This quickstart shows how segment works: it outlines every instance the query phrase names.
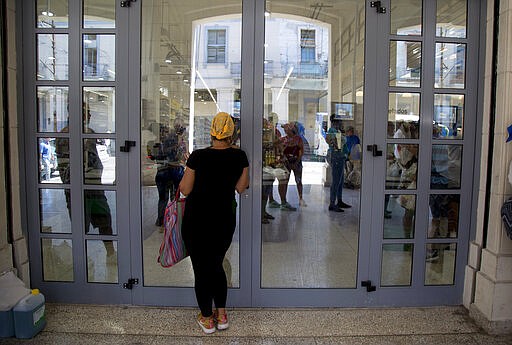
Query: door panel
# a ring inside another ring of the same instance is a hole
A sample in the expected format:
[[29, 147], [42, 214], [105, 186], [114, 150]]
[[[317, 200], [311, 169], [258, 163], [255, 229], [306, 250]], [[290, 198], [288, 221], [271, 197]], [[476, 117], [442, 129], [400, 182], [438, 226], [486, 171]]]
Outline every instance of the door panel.
[[[37, 65], [25, 59], [25, 85], [35, 85], [35, 89], [25, 88], [25, 99], [33, 101], [26, 102], [25, 112], [31, 119], [27, 122], [26, 145], [35, 149], [28, 152], [27, 169], [38, 177], [27, 185], [30, 190], [38, 190], [27, 212], [40, 215], [29, 220], [29, 228], [38, 229], [29, 235], [31, 257], [42, 258], [33, 262], [31, 273], [33, 283], [44, 291], [49, 300], [81, 302], [90, 301], [92, 296], [100, 303], [129, 303], [132, 295], [123, 289], [123, 280], [130, 276], [130, 263], [118, 259], [127, 255], [129, 247], [128, 220], [118, 210], [128, 209], [128, 189], [119, 187], [128, 184], [126, 170], [128, 156], [117, 155], [116, 145], [118, 137], [125, 139], [128, 132], [128, 121], [122, 119], [121, 114], [129, 114], [125, 103], [119, 101], [128, 97], [125, 79], [127, 64], [115, 57], [126, 55], [127, 17], [116, 2], [84, 0], [79, 2], [24, 1], [27, 15], [24, 22], [24, 32], [28, 42], [36, 42], [28, 55], [37, 58]], [[101, 12], [108, 17], [108, 25], [102, 19]]]

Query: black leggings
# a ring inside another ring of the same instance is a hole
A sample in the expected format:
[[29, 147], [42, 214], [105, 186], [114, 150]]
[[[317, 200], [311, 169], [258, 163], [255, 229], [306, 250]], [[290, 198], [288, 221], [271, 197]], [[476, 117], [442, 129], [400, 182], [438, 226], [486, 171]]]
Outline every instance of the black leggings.
[[206, 256], [204, 252], [197, 252], [190, 255], [193, 267], [195, 278], [195, 291], [197, 302], [203, 316], [208, 317], [212, 315], [212, 300], [217, 308], [225, 308], [227, 297], [227, 281], [225, 272], [223, 266], [223, 262], [226, 251], [213, 255], [209, 252]]

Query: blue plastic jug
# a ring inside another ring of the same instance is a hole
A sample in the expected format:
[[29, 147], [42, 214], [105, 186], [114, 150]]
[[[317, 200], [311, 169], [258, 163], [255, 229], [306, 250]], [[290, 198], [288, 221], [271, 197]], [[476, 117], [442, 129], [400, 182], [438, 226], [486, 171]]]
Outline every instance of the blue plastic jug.
[[13, 311], [15, 334], [16, 338], [28, 339], [33, 337], [44, 328], [46, 324], [45, 307], [45, 299], [38, 289], [33, 289], [30, 294], [22, 299], [14, 306]]

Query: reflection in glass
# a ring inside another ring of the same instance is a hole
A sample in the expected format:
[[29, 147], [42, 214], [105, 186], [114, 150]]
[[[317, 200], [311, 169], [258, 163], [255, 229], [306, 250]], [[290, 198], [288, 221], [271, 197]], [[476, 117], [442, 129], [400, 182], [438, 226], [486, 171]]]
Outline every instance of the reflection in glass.
[[84, 15], [83, 24], [83, 28], [115, 28], [115, 16], [116, 0], [84, 0], [83, 5], [83, 17]]
[[71, 220], [68, 205], [68, 199], [70, 191], [69, 189], [40, 189], [39, 195], [40, 207], [41, 233], [71, 233]]
[[57, 1], [41, 0], [37, 0], [36, 14], [37, 20], [37, 28], [68, 28], [68, 1]]
[[83, 122], [84, 133], [115, 133], [115, 87], [84, 87], [83, 92], [83, 103], [87, 113], [90, 116], [83, 116], [84, 124]]
[[464, 106], [464, 95], [460, 94], [434, 94], [434, 113], [433, 132], [432, 137], [435, 139], [463, 139]]
[[[59, 183], [68, 184], [71, 182], [70, 177], [71, 177], [70, 170], [70, 161], [69, 140], [68, 138], [60, 137], [54, 139], [55, 147], [55, 153], [56, 159], [55, 163], [58, 170], [58, 174], [54, 172], [52, 177], [50, 179], [52, 183]], [[67, 126], [61, 131], [63, 132], [67, 132]], [[54, 140], [49, 140], [51, 144]], [[66, 196], [67, 200], [69, 201], [68, 196]]]
[[[355, 288], [356, 283], [361, 175], [361, 141], [363, 136], [364, 40], [364, 24], [358, 20], [365, 6], [362, 2], [336, 1], [329, 10], [329, 16], [313, 22], [297, 7], [295, 1], [272, 2], [272, 13], [265, 18], [264, 111], [260, 119], [263, 129], [262, 134], [262, 179], [261, 232], [262, 239], [261, 288]], [[342, 173], [344, 166], [348, 168], [346, 176]], [[346, 17], [356, 18], [347, 22]]]
[[417, 139], [419, 136], [420, 110], [420, 93], [403, 93], [389, 92], [388, 115], [388, 129], [387, 134], [388, 138], [406, 139]]
[[426, 255], [425, 260], [426, 264], [425, 269], [425, 285], [453, 285], [455, 277], [455, 268], [457, 248], [457, 243], [431, 243], [426, 245]]
[[68, 44], [68, 34], [37, 34], [38, 56], [38, 65], [37, 80], [68, 80], [69, 70], [69, 66], [68, 57], [69, 53]]
[[413, 252], [414, 244], [383, 244], [382, 249], [381, 285], [382, 286], [411, 286]]
[[390, 41], [390, 63], [389, 86], [420, 87], [421, 79], [421, 63], [422, 49], [421, 42], [405, 41]]
[[97, 80], [114, 81], [115, 79], [116, 68], [115, 61], [115, 35], [105, 34], [85, 34], [83, 37], [83, 80]]
[[432, 159], [431, 170], [430, 189], [455, 189], [460, 188], [461, 178], [462, 154], [462, 145], [432, 145]]
[[454, 88], [461, 89], [465, 88], [465, 75], [466, 45], [459, 43], [446, 43], [436, 43], [435, 68], [435, 88]]
[[55, 239], [43, 238], [41, 240], [43, 280], [46, 281], [66, 281], [70, 282], [74, 280], [73, 267], [72, 240], [70, 239]]
[[89, 184], [103, 185], [108, 184], [110, 185], [115, 184], [116, 171], [115, 170], [116, 165], [115, 152], [115, 140], [107, 138], [88, 138], [83, 140], [84, 164], [84, 183]]
[[[163, 236], [162, 220], [165, 206], [169, 200], [175, 196], [175, 189], [181, 179], [188, 152], [209, 146], [211, 142], [209, 130], [212, 118], [221, 110], [232, 115], [237, 129], [233, 138], [234, 143], [239, 144], [240, 129], [241, 79], [242, 2], [238, 0], [228, 0], [213, 8], [205, 8], [203, 3], [195, 0], [168, 3], [142, 6], [141, 40], [146, 43], [142, 45], [141, 56], [141, 178], [143, 258], [144, 286], [194, 286], [194, 278], [190, 259], [186, 259], [169, 269], [161, 267], [155, 259]], [[239, 287], [239, 231], [238, 226], [224, 261], [224, 265], [229, 287]], [[159, 39], [154, 38], [155, 29], [158, 33]], [[188, 16], [183, 13], [194, 13], [198, 15]]]
[[115, 191], [95, 190], [84, 190], [84, 201], [85, 233], [88, 234], [113, 235], [117, 234], [116, 223], [116, 196]]
[[118, 283], [118, 272], [117, 241], [107, 240], [86, 240], [87, 264], [87, 281], [90, 283]]
[[456, 238], [458, 235], [458, 224], [460, 199], [460, 195], [456, 194], [430, 194], [429, 197], [430, 217], [430, 221], [428, 233], [428, 238]]
[[437, 0], [437, 10], [436, 33], [436, 37], [441, 37], [466, 38], [467, 9], [467, 0]]
[[407, 239], [414, 238], [415, 228], [416, 194], [385, 194], [384, 213], [384, 218], [383, 239]]
[[56, 153], [56, 139], [54, 138], [44, 137], [46, 138], [38, 138], [38, 144], [39, 178], [40, 183], [62, 183], [58, 169], [58, 157]]
[[413, 35], [422, 36], [422, 0], [391, 0], [391, 4], [392, 10], [390, 11], [391, 23], [391, 34], [402, 35]]
[[38, 86], [37, 91], [38, 131], [41, 132], [59, 132], [68, 125], [69, 87], [56, 87]]
[[386, 189], [410, 189], [408, 190], [416, 189], [418, 154], [418, 144], [404, 144], [388, 144], [386, 156], [387, 161], [386, 184]]

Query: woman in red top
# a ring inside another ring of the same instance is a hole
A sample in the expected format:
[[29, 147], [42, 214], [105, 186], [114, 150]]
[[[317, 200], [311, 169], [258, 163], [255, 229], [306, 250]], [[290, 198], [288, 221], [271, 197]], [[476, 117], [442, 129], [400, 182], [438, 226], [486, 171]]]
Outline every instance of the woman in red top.
[[[297, 187], [299, 198], [299, 206], [307, 206], [303, 198], [302, 169], [302, 157], [304, 153], [304, 145], [302, 139], [298, 133], [298, 129], [295, 123], [288, 123], [282, 126], [286, 134], [286, 135], [280, 138], [280, 142], [281, 146], [283, 163], [287, 171], [293, 171]], [[279, 192], [281, 199], [281, 209], [295, 211], [296, 209], [289, 204], [286, 200], [287, 191], [289, 179], [289, 174], [287, 178], [279, 181]]]

